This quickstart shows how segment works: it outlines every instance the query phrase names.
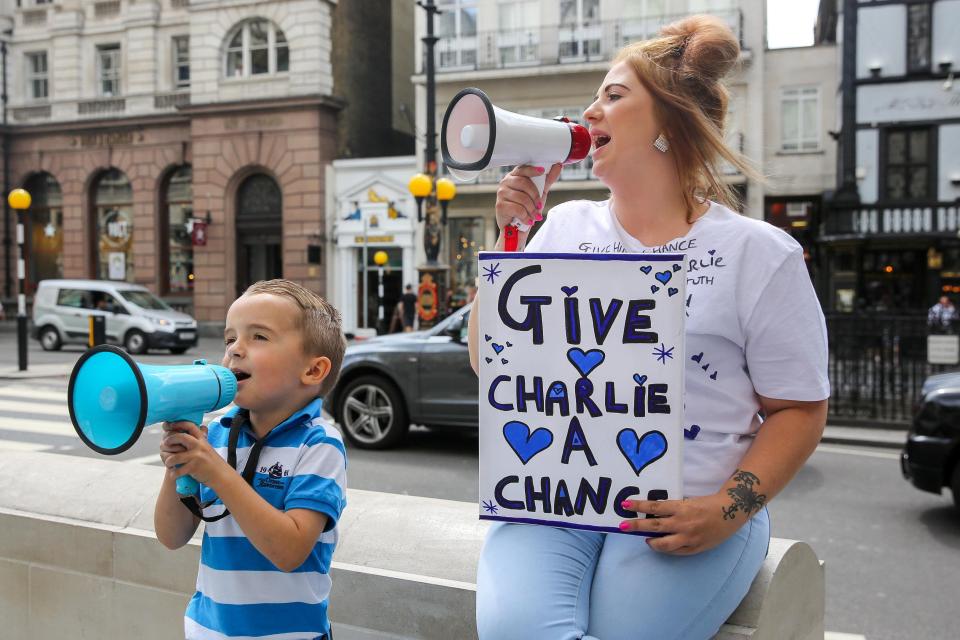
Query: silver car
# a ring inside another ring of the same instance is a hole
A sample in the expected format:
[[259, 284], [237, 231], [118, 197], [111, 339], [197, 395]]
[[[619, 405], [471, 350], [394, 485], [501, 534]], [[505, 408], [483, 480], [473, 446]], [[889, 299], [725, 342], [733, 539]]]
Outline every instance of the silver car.
[[359, 448], [380, 449], [394, 446], [404, 439], [411, 423], [432, 427], [457, 427], [476, 428], [478, 423], [478, 378], [470, 366], [467, 345], [467, 324], [469, 306], [455, 312], [432, 329], [418, 332], [386, 335], [348, 345], [338, 383], [327, 399], [327, 403], [346, 437]]

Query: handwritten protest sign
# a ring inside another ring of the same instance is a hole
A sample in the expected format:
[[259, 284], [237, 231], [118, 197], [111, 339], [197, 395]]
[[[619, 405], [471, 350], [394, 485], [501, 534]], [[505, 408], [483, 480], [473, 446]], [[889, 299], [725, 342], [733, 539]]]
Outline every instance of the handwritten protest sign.
[[670, 254], [543, 254], [482, 252], [479, 257], [480, 277], [479, 353], [480, 357], [480, 518], [617, 532], [621, 520], [637, 516], [619, 506], [625, 498], [678, 499], [682, 497], [683, 396], [685, 291], [684, 257]]

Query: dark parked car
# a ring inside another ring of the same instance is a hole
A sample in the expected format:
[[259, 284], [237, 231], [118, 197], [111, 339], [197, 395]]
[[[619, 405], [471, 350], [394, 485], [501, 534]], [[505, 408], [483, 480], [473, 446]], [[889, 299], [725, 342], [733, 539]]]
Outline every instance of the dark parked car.
[[478, 421], [478, 378], [470, 366], [467, 345], [467, 321], [470, 307], [464, 307], [427, 331], [386, 335], [351, 344], [347, 348], [339, 380], [328, 401], [332, 412], [344, 434], [352, 443], [361, 448], [382, 449], [398, 444], [406, 435], [411, 423], [433, 427], [459, 427], [476, 428]]
[[901, 465], [903, 474], [913, 485], [922, 490], [940, 494], [944, 486], [951, 489], [955, 505], [960, 509], [960, 372], [930, 376], [924, 383], [920, 394], [919, 403], [905, 447], [901, 455]]

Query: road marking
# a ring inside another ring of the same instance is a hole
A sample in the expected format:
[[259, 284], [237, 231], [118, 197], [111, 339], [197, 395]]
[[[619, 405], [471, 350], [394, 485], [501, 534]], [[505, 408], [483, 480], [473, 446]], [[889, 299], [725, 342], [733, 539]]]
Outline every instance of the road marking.
[[52, 446], [47, 444], [4, 440], [0, 439], [0, 450], [25, 451], [32, 451], [36, 452], [43, 451], [48, 451], [54, 448]]
[[0, 387], [0, 397], [14, 399], [21, 399], [25, 397], [54, 401], [58, 401], [66, 405], [67, 398], [67, 394], [66, 390], [58, 391], [39, 389], [32, 387], [20, 385], [12, 386]]
[[866, 640], [866, 635], [836, 632], [826, 631], [825, 634], [825, 640]]
[[68, 436], [76, 436], [76, 432], [73, 427], [68, 417], [60, 421], [46, 420], [37, 420], [26, 418], [5, 417], [0, 417], [0, 431], [15, 431], [27, 433]]
[[817, 447], [816, 452], [836, 453], [839, 454], [895, 460], [900, 460], [900, 454], [896, 453], [880, 451], [856, 449], [842, 447], [826, 444], [822, 444]]
[[66, 402], [58, 405], [46, 405], [31, 401], [0, 400], [0, 411], [7, 411], [28, 414], [40, 414], [48, 416], [55, 416], [62, 417], [69, 421], [69, 414]]

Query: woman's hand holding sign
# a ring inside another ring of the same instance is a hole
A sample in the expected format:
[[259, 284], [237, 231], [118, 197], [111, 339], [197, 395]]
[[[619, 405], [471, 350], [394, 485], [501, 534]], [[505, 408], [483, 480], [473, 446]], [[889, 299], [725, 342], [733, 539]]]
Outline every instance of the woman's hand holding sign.
[[[647, 544], [656, 551], [676, 555], [691, 555], [716, 547], [736, 532], [744, 523], [745, 517], [724, 518], [725, 509], [730, 506], [730, 498], [721, 493], [713, 495], [675, 500], [625, 500], [621, 505], [624, 509], [637, 512], [641, 518], [623, 521], [619, 527], [626, 532], [640, 532], [657, 534], [661, 537], [647, 538]], [[643, 517], [645, 513], [653, 517]]]

